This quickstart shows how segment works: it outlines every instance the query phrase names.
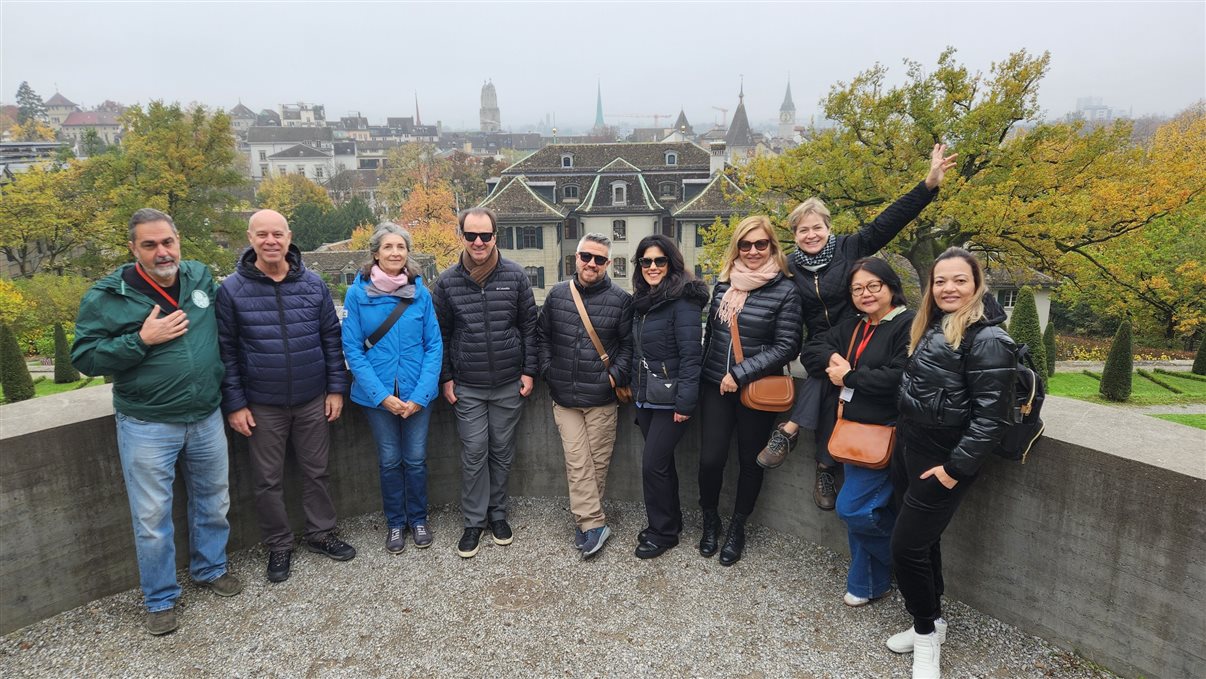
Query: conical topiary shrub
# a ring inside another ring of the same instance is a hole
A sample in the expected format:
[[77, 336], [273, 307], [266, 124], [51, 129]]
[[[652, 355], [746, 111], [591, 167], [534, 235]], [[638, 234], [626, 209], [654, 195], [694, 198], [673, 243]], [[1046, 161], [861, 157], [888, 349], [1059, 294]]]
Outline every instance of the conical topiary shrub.
[[1047, 375], [1052, 377], [1055, 373], [1056, 355], [1055, 332], [1054, 323], [1050, 318], [1043, 334], [1043, 341], [1047, 364]]
[[1200, 341], [1191, 369], [1192, 373], [1199, 375], [1206, 375], [1206, 336]]
[[54, 380], [56, 384], [73, 383], [80, 380], [80, 374], [71, 363], [69, 347], [64, 329], [61, 323], [56, 323], [54, 327], [54, 343], [55, 347], [54, 366]]
[[34, 386], [23, 356], [20, 350], [16, 337], [6, 323], [0, 323], [0, 378], [6, 402], [12, 403], [33, 398], [35, 394]]
[[[1009, 325], [1009, 335], [1019, 344], [1024, 344], [1028, 346], [1036, 368], [1042, 373], [1047, 365], [1046, 353], [1033, 290], [1028, 286], [1023, 286], [1018, 293]], [[1046, 375], [1042, 374], [1042, 379], [1046, 383]]]
[[1109, 401], [1125, 401], [1129, 398], [1132, 388], [1133, 355], [1132, 344], [1132, 336], [1129, 317], [1119, 325], [1108, 354], [1103, 371], [1099, 389], [1100, 394]]

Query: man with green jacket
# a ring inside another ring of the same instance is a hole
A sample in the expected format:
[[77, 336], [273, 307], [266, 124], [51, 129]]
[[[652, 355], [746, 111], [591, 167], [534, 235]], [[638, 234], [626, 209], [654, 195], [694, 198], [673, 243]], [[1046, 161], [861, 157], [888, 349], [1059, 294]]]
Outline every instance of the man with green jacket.
[[80, 302], [71, 362], [86, 375], [112, 375], [119, 452], [132, 516], [141, 587], [147, 612], [144, 624], [150, 634], [163, 635], [177, 629], [175, 605], [182, 589], [177, 581], [172, 515], [174, 478], [178, 459], [189, 496], [190, 576], [220, 596], [235, 596], [243, 586], [227, 569], [229, 489], [227, 442], [220, 407], [223, 366], [219, 354], [214, 306], [217, 288], [208, 267], [196, 261], [181, 261], [179, 235], [169, 214], [145, 207], [135, 212], [129, 223], [129, 248], [137, 261], [124, 265], [94, 285]]

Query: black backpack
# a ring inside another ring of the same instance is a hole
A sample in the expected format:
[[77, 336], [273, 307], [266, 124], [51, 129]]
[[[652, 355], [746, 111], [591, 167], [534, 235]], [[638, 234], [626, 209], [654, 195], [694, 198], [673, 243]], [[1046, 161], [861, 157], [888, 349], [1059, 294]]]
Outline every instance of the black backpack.
[[[1001, 440], [993, 452], [997, 455], [1006, 459], [1023, 463], [1046, 428], [1040, 416], [1045, 396], [1045, 386], [1035, 366], [1030, 349], [1026, 344], [1018, 344], [1016, 350], [1014, 401], [1011, 409], [1010, 422]], [[964, 356], [982, 325], [970, 331], [963, 344]]]

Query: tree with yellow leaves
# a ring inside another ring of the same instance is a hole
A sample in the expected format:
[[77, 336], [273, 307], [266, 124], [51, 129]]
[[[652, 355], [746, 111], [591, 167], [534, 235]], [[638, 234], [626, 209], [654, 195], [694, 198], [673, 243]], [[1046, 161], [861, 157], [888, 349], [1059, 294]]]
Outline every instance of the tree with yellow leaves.
[[428, 187], [417, 183], [411, 190], [408, 198], [402, 206], [399, 223], [412, 234], [415, 251], [433, 256], [438, 268], [442, 270], [455, 263], [462, 246], [456, 232], [457, 219], [453, 209], [453, 191], [446, 182], [437, 182]]
[[299, 206], [305, 204], [312, 205], [325, 212], [334, 207], [332, 200], [324, 189], [309, 179], [299, 174], [292, 174], [264, 179], [256, 190], [260, 208], [271, 209], [281, 213], [288, 219], [292, 219]]
[[13, 125], [9, 128], [8, 132], [12, 140], [20, 142], [47, 141], [54, 141], [56, 137], [54, 130], [47, 123], [35, 118], [31, 118], [22, 123]]

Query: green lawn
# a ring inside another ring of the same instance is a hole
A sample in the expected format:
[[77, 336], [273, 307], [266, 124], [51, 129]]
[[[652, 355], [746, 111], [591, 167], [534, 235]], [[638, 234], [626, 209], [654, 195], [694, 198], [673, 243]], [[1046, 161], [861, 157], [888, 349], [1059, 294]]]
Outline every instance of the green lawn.
[[[1180, 379], [1157, 373], [1157, 377], [1179, 388], [1183, 393], [1177, 394], [1137, 374], [1133, 375], [1131, 397], [1126, 403], [1136, 405], [1157, 405], [1195, 403], [1206, 403], [1206, 382], [1200, 382], [1189, 379]], [[1100, 381], [1082, 373], [1058, 373], [1049, 378], [1048, 392], [1055, 395], [1103, 403], [1110, 403], [1099, 395]]]
[[[35, 398], [69, 391], [76, 389], [84, 380], [76, 382], [61, 384], [56, 384], [51, 377], [35, 384]], [[104, 383], [103, 378], [94, 377], [88, 385], [88, 387], [99, 385]]]
[[1206, 414], [1162, 414], [1158, 415], [1153, 415], [1153, 417], [1200, 429], [1206, 429]]

